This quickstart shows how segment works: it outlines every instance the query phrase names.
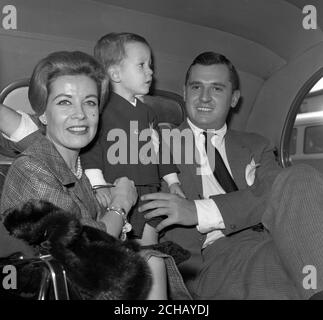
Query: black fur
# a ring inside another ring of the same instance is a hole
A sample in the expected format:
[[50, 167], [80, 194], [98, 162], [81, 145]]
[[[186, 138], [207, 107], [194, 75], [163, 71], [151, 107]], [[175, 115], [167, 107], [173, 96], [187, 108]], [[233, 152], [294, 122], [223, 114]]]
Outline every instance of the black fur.
[[39, 246], [41, 250], [49, 253], [63, 265], [67, 273], [69, 280], [77, 289], [85, 299], [133, 300], [137, 299], [141, 300], [146, 298], [151, 286], [151, 276], [147, 264], [139, 254], [139, 248], [136, 243], [129, 241], [122, 242], [106, 233], [97, 229], [87, 226], [83, 226], [75, 216], [45, 201], [31, 200], [19, 208], [14, 209], [6, 213], [4, 224], [8, 231], [16, 237], [24, 240], [34, 246]]

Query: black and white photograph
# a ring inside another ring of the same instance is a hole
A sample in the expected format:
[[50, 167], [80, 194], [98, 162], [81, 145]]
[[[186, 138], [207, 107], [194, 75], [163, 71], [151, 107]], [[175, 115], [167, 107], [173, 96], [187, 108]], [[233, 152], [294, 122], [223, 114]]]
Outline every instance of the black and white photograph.
[[317, 0], [0, 0], [0, 299], [13, 302], [43, 300], [109, 300], [106, 315], [120, 319], [135, 318], [215, 318], [218, 308], [214, 303], [220, 300], [323, 300], [323, 1]]

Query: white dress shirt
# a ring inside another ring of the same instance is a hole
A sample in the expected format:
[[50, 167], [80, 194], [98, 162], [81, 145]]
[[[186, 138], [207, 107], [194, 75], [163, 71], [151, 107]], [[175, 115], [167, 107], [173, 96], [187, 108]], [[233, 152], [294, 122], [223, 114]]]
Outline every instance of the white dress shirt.
[[[203, 195], [204, 199], [194, 201], [197, 209], [198, 221], [197, 229], [200, 233], [207, 234], [203, 247], [204, 248], [212, 243], [216, 240], [224, 236], [221, 230], [225, 229], [223, 218], [219, 209], [215, 202], [211, 199], [208, 198], [213, 195], [224, 194], [225, 192], [214, 176], [212, 171], [205, 151], [204, 142], [205, 139], [203, 134], [204, 130], [197, 127], [188, 119], [187, 120], [189, 125], [193, 132], [195, 141], [196, 148], [197, 148], [200, 161], [201, 170], [200, 172], [202, 180]], [[227, 131], [226, 123], [220, 130], [212, 130], [208, 129], [208, 132], [214, 134], [211, 139], [212, 144], [219, 152], [230, 174], [232, 174], [226, 154], [225, 145], [225, 135]]]

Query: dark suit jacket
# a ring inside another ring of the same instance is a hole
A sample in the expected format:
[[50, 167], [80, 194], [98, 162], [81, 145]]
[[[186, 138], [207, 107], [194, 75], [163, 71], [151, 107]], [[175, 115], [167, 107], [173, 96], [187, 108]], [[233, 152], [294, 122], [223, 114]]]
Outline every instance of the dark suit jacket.
[[[226, 235], [261, 222], [261, 218], [265, 208], [267, 192], [271, 186], [274, 179], [281, 169], [275, 160], [274, 151], [268, 140], [257, 134], [228, 130], [225, 137], [225, 147], [228, 160], [232, 173], [235, 182], [238, 187], [239, 191], [211, 197], [218, 207], [222, 215], [226, 229], [222, 231]], [[162, 241], [170, 240], [178, 243], [192, 253], [191, 258], [180, 265], [180, 269], [186, 279], [194, 278], [202, 265], [202, 259], [201, 252], [206, 236], [198, 232], [195, 227], [171, 226], [162, 237]], [[186, 148], [195, 148], [193, 144], [188, 144], [185, 149], [185, 142], [182, 138], [182, 150], [181, 163], [177, 165], [180, 171], [179, 177], [182, 189], [188, 199], [193, 200], [203, 199], [202, 181], [201, 176], [196, 174], [198, 166], [196, 161], [192, 164], [185, 164], [183, 160]], [[247, 165], [251, 163], [252, 159], [260, 166], [256, 169], [255, 181], [252, 186], [248, 186], [245, 175]], [[186, 120], [178, 127], [181, 131], [185, 129], [190, 128]]]

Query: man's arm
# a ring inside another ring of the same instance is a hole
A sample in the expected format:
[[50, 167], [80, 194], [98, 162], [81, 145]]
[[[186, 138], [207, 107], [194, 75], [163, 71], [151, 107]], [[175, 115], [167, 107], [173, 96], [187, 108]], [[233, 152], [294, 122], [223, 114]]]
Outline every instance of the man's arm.
[[[218, 195], [211, 197], [223, 218], [225, 229], [221, 226], [213, 226], [221, 229], [223, 233], [227, 234], [252, 225], [259, 223], [265, 208], [265, 200], [269, 193], [272, 184], [276, 176], [283, 169], [278, 166], [273, 153], [273, 149], [265, 138], [260, 137], [259, 150], [254, 154], [258, 153], [257, 161], [261, 164], [257, 171], [255, 183], [252, 186], [242, 190], [226, 194]], [[154, 210], [146, 214], [147, 219], [158, 216], [165, 215], [168, 217], [157, 227], [159, 231], [167, 226], [176, 224], [190, 226], [196, 226], [202, 219], [198, 218], [197, 209], [194, 201], [190, 201], [171, 195], [159, 193], [147, 195], [142, 196], [141, 200], [152, 200], [141, 207], [141, 211]], [[207, 199], [203, 200], [197, 200], [205, 203], [211, 201]], [[211, 205], [208, 213], [212, 214]]]
[[29, 115], [23, 112], [19, 112], [4, 105], [0, 104], [0, 130], [2, 134], [0, 136], [0, 144], [4, 151], [6, 155], [7, 151], [9, 156], [16, 156], [16, 153], [19, 153], [23, 151], [36, 141], [40, 134], [42, 134], [41, 130], [39, 130], [41, 125], [37, 118]]
[[0, 104], [0, 131], [5, 134], [5, 135], [10, 137], [20, 125], [21, 118], [21, 114], [20, 114], [16, 111], [2, 104]]

